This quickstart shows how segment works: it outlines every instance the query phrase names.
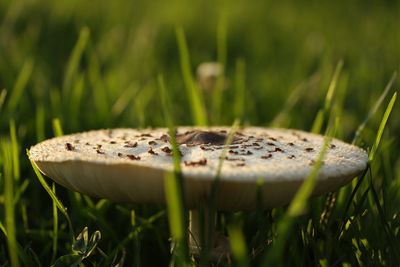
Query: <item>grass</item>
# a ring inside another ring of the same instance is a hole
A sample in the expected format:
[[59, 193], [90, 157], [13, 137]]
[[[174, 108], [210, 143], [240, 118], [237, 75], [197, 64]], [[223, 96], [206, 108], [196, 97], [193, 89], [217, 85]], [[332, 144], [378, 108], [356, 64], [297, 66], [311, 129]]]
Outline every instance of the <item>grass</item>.
[[[182, 203], [184, 195], [179, 167], [179, 157], [175, 157], [175, 172], [167, 177], [168, 205], [115, 203], [70, 192], [44, 177], [29, 160], [23, 150], [44, 139], [78, 131], [119, 127], [169, 127], [172, 131], [178, 125], [232, 125], [237, 118], [244, 125], [254, 125], [297, 128], [322, 133], [328, 128], [335, 129], [333, 136], [362, 147], [369, 152], [369, 170], [338, 192], [308, 199], [316, 176], [310, 176], [291, 205], [270, 210], [257, 207], [254, 212], [218, 212], [209, 217], [220, 232], [229, 234], [232, 250], [231, 261], [221, 261], [218, 265], [251, 266], [275, 265], [290, 266], [396, 266], [400, 264], [398, 253], [400, 236], [400, 159], [399, 155], [400, 115], [397, 97], [400, 54], [400, 34], [398, 30], [398, 11], [400, 7], [396, 1], [360, 3], [356, 1], [314, 2], [283, 1], [249, 3], [245, 1], [170, 1], [167, 6], [163, 1], [120, 1], [113, 3], [102, 0], [94, 4], [80, 1], [0, 1], [0, 236], [0, 261], [2, 266], [48, 266], [52, 264], [91, 266], [165, 266], [172, 262], [176, 265], [209, 265], [209, 255], [204, 253], [199, 261], [189, 256], [187, 248], [188, 212]], [[217, 61], [223, 66], [224, 74], [216, 78], [214, 91], [203, 91], [196, 80], [196, 66], [206, 61]], [[170, 254], [171, 238], [176, 246]], [[200, 242], [207, 247], [207, 237]]]

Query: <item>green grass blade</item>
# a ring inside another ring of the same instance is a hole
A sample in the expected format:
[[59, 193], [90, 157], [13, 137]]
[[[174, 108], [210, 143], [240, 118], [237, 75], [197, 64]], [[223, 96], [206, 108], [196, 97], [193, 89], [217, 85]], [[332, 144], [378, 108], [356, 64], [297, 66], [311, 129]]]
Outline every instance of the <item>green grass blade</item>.
[[63, 84], [63, 93], [64, 97], [67, 97], [72, 86], [75, 76], [78, 71], [79, 66], [83, 53], [88, 42], [90, 36], [90, 32], [89, 28], [85, 27], [83, 27], [80, 32], [77, 43], [76, 43], [68, 62], [66, 70], [66, 72]]
[[0, 93], [0, 112], [2, 109], [7, 95], [7, 91], [6, 89], [2, 89]]
[[[229, 149], [229, 146], [232, 142], [234, 138], [234, 134], [235, 134], [239, 126], [240, 122], [239, 120], [235, 120], [229, 132], [225, 141], [224, 147], [221, 152], [218, 163], [216, 173], [211, 185], [211, 190], [209, 198], [209, 204], [206, 208], [208, 211], [208, 218], [207, 225], [208, 229], [215, 229], [215, 219], [217, 211], [218, 203], [219, 185], [222, 168], [225, 159]], [[214, 234], [213, 231], [208, 231], [208, 235], [206, 238], [206, 245], [202, 252], [203, 256], [203, 264], [208, 264], [210, 257], [210, 251], [213, 247]]]
[[190, 57], [184, 32], [183, 28], [176, 28], [176, 36], [178, 44], [180, 57], [180, 61], [181, 69], [185, 85], [189, 99], [189, 105], [191, 109], [192, 117], [193, 120], [196, 125], [207, 125], [207, 113], [204, 104], [202, 93], [199, 88], [194, 81], [191, 69]]
[[53, 130], [54, 134], [56, 137], [64, 135], [63, 132], [60, 119], [58, 118], [54, 118], [52, 121]]
[[305, 80], [296, 85], [288, 96], [286, 101], [284, 105], [281, 109], [279, 113], [276, 115], [271, 124], [272, 127], [284, 127], [282, 128], [288, 127], [291, 121], [291, 115], [290, 113], [298, 102], [300, 101], [301, 97], [305, 92], [308, 89], [312, 88], [318, 82], [320, 78], [319, 73], [315, 73]]
[[121, 94], [120, 96], [115, 102], [112, 106], [111, 110], [111, 114], [113, 118], [117, 118], [128, 108], [129, 104], [131, 104], [134, 99], [138, 94], [138, 87], [135, 83], [131, 83]]
[[219, 64], [220, 64], [222, 68], [222, 72], [218, 76], [215, 85], [213, 89], [213, 100], [212, 98], [213, 109], [212, 120], [214, 124], [220, 124], [222, 104], [223, 89], [225, 81], [224, 75], [226, 67], [227, 55], [227, 21], [225, 16], [222, 16], [218, 22], [217, 31], [217, 60]]
[[325, 121], [329, 120], [330, 119], [326, 117], [330, 114], [330, 111], [337, 86], [338, 80], [343, 66], [343, 62], [344, 61], [340, 60], [337, 65], [334, 72], [332, 79], [329, 85], [327, 93], [325, 98], [324, 107], [318, 112], [315, 120], [314, 121], [311, 132], [316, 133], [320, 133], [322, 129], [323, 125]]
[[46, 118], [44, 106], [40, 104], [37, 109], [36, 112], [35, 124], [36, 130], [36, 138], [37, 142], [40, 142], [44, 140], [45, 138], [45, 124]]
[[[387, 235], [388, 241], [392, 251], [398, 251], [399, 247], [398, 242], [396, 237], [393, 232], [387, 220], [382, 207], [379, 200], [379, 197], [375, 189], [372, 180], [372, 178], [370, 182], [371, 186], [371, 190], [374, 202], [375, 202], [378, 212], [378, 214], [381, 220], [383, 227], [383, 232]], [[393, 255], [396, 260], [397, 264], [395, 265], [399, 265], [400, 261], [399, 257], [395, 252], [394, 254], [396, 255]]]
[[235, 118], [242, 120], [243, 120], [245, 110], [246, 82], [246, 65], [244, 60], [239, 58], [236, 62], [235, 75], [235, 89], [234, 110], [234, 114]]
[[33, 70], [33, 62], [31, 59], [27, 59], [22, 68], [11, 92], [10, 93], [8, 105], [8, 112], [13, 113], [17, 107], [23, 94], [31, 75]]
[[232, 251], [232, 255], [236, 263], [236, 266], [243, 267], [251, 266], [249, 264], [248, 254], [244, 236], [239, 226], [235, 225], [236, 226], [232, 226], [228, 227], [228, 231], [231, 250]]
[[[52, 253], [51, 262], [54, 262], [56, 258], [57, 254], [58, 246], [58, 211], [56, 203], [53, 200], [52, 204], [53, 218], [53, 228]], [[54, 181], [52, 184], [52, 190], [54, 194], [55, 196], [56, 194], [56, 189]]]
[[5, 220], [5, 230], [7, 233], [7, 241], [8, 251], [11, 263], [11, 265], [16, 267], [20, 266], [19, 260], [17, 252], [18, 250], [17, 246], [16, 231], [16, 226], [14, 206], [14, 187], [12, 153], [12, 144], [8, 141], [1, 141], [1, 151], [3, 167], [4, 181], [4, 198]]
[[[72, 240], [74, 240], [74, 238], [75, 234], [74, 234], [72, 225], [71, 221], [67, 212], [67, 210], [60, 200], [57, 197], [45, 180], [45, 179], [34, 162], [30, 159], [31, 165], [35, 173], [38, 180], [42, 186], [48, 194], [53, 202], [65, 217], [68, 223]], [[28, 158], [29, 157], [29, 151], [27, 151]]]
[[297, 192], [294, 197], [289, 206], [287, 211], [283, 217], [278, 221], [277, 226], [277, 230], [278, 236], [270, 250], [266, 253], [264, 257], [262, 266], [281, 266], [282, 264], [283, 255], [285, 246], [297, 217], [303, 214], [306, 210], [306, 206], [309, 198], [315, 186], [318, 173], [323, 164], [323, 160], [328, 150], [329, 144], [330, 143], [332, 134], [329, 134], [325, 137], [322, 148], [320, 152], [313, 168], [312, 168], [310, 173]]
[[80, 74], [78, 74], [76, 80], [74, 83], [72, 87], [71, 98], [69, 106], [69, 110], [71, 129], [76, 129], [80, 126], [78, 126], [81, 119], [79, 115], [81, 110], [81, 105], [84, 88], [85, 82], [84, 75]]
[[377, 111], [383, 102], [391, 88], [397, 76], [397, 72], [393, 72], [392, 76], [381, 95], [375, 103], [372, 109], [371, 109], [366, 117], [356, 131], [355, 135], [354, 135], [352, 143], [354, 144], [357, 142], [361, 135], [366, 125], [369, 121], [374, 115]]
[[[16, 246], [18, 255], [20, 258], [23, 264], [23, 266], [35, 266], [31, 263], [33, 262], [28, 258], [26, 253], [25, 252], [23, 247], [16, 241]], [[6, 228], [0, 220], [0, 231], [3, 232], [4, 236], [8, 239], [8, 234]], [[1, 177], [1, 172], [0, 175]], [[37, 265], [40, 266], [42, 265]]]
[[188, 235], [188, 217], [185, 205], [184, 184], [182, 173], [181, 174], [180, 161], [181, 161], [179, 148], [176, 142], [174, 124], [167, 92], [163, 77], [160, 75], [158, 78], [163, 111], [164, 111], [165, 120], [169, 129], [170, 142], [172, 146], [174, 167], [174, 171], [166, 173], [164, 181], [165, 181], [165, 192], [167, 203], [168, 216], [171, 235], [172, 235], [174, 250], [176, 253], [174, 259], [178, 266], [186, 266], [189, 262]]
[[97, 57], [96, 53], [91, 49], [90, 49], [88, 61], [89, 61], [88, 79], [93, 91], [92, 94], [94, 101], [95, 106], [97, 113], [97, 117], [99, 121], [103, 123], [109, 119], [110, 111], [109, 113], [110, 107], [109, 98], [107, 93], [107, 89], [104, 83], [100, 68], [100, 64]]
[[10, 120], [9, 124], [10, 130], [10, 136], [12, 148], [13, 169], [13, 175], [14, 179], [18, 181], [20, 178], [20, 168], [19, 153], [19, 149], [17, 137], [15, 122], [14, 120]]
[[374, 159], [375, 154], [379, 146], [383, 133], [385, 129], [386, 124], [390, 115], [394, 105], [397, 98], [397, 92], [395, 92], [390, 101], [386, 109], [380, 124], [378, 132], [373, 146], [369, 154], [369, 160], [371, 163]]

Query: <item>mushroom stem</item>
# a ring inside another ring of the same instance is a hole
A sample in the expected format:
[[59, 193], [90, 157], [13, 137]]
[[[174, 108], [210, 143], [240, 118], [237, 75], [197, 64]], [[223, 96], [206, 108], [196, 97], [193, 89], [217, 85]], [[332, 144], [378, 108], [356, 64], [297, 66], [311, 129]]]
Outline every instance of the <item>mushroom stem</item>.
[[[208, 216], [208, 211], [204, 211], [205, 215], [203, 219], [198, 210], [190, 210], [189, 213], [189, 242], [190, 252], [194, 255], [200, 255], [201, 249], [201, 245], [202, 241], [201, 237], [202, 235], [201, 231], [202, 223], [204, 226], [204, 231], [208, 228], [207, 220], [206, 219]], [[209, 231], [205, 231], [207, 234], [203, 234], [203, 236], [208, 236], [208, 232]]]
[[[215, 231], [214, 227], [209, 228], [209, 222], [210, 210], [206, 208], [204, 210], [204, 215], [198, 210], [189, 210], [189, 248], [191, 253], [196, 257], [200, 256], [202, 247], [200, 246], [203, 244], [211, 244], [210, 254], [211, 260], [219, 260], [224, 257], [229, 257], [230, 253], [229, 241], [228, 237], [227, 237], [222, 234]], [[208, 242], [208, 237], [212, 237], [212, 242]]]

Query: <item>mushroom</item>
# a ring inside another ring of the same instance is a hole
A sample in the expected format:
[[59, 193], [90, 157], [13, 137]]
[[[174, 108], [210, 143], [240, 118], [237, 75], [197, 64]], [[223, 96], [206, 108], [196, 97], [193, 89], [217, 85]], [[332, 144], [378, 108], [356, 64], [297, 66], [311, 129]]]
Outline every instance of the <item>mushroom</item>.
[[[210, 91], [213, 90], [217, 81], [218, 77], [223, 76], [224, 72], [224, 70], [223, 65], [217, 62], [205, 62], [200, 64], [197, 68], [197, 79], [198, 83], [202, 89], [206, 91]], [[226, 82], [224, 76], [223, 78], [224, 82]]]
[[[217, 197], [217, 209], [226, 211], [253, 210], [259, 204], [268, 209], [288, 204], [312, 169], [324, 144], [325, 137], [297, 130], [250, 127], [241, 128], [235, 133], [231, 144], [225, 145], [230, 127], [212, 127], [208, 128], [190, 127], [178, 127], [177, 140], [182, 157], [181, 168], [183, 172], [186, 206], [191, 209], [196, 209], [210, 194], [212, 183], [215, 178], [223, 149], [227, 151], [223, 161], [219, 178], [219, 193]], [[140, 203], [165, 203], [164, 184], [165, 173], [173, 170], [172, 148], [165, 128], [137, 130], [133, 129], [119, 129], [91, 131], [54, 138], [35, 145], [30, 150], [30, 158], [44, 174], [69, 189], [96, 197], [106, 198], [116, 201]], [[336, 139], [332, 139], [318, 174], [313, 194], [315, 196], [336, 190], [364, 171], [367, 167], [368, 156], [364, 150]], [[190, 224], [192, 236], [190, 241], [193, 253], [198, 252], [198, 226], [197, 219], [198, 213], [192, 211]], [[260, 178], [263, 182], [262, 186], [256, 185]]]

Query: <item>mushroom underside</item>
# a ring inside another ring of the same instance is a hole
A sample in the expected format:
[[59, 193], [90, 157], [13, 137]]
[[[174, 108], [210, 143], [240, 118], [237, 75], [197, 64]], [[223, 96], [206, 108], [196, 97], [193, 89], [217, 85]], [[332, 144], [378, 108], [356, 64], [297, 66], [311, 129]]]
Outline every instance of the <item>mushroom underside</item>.
[[[61, 185], [78, 192], [98, 198], [107, 198], [119, 202], [142, 203], [165, 203], [164, 182], [164, 170], [142, 166], [137, 166], [130, 164], [106, 165], [94, 162], [71, 161], [61, 162], [45, 162], [37, 161], [36, 164], [41, 171]], [[262, 208], [268, 209], [289, 204], [304, 180], [278, 180], [270, 181], [264, 178], [264, 182], [260, 187], [255, 180], [235, 180], [219, 179], [218, 209], [227, 211], [244, 210], [253, 210], [261, 204]], [[196, 208], [209, 199], [213, 181], [185, 175], [184, 180], [186, 204], [188, 208]], [[345, 174], [334, 175], [317, 179], [312, 195], [316, 196], [336, 190], [347, 183], [363, 171], [359, 169], [355, 169]]]

